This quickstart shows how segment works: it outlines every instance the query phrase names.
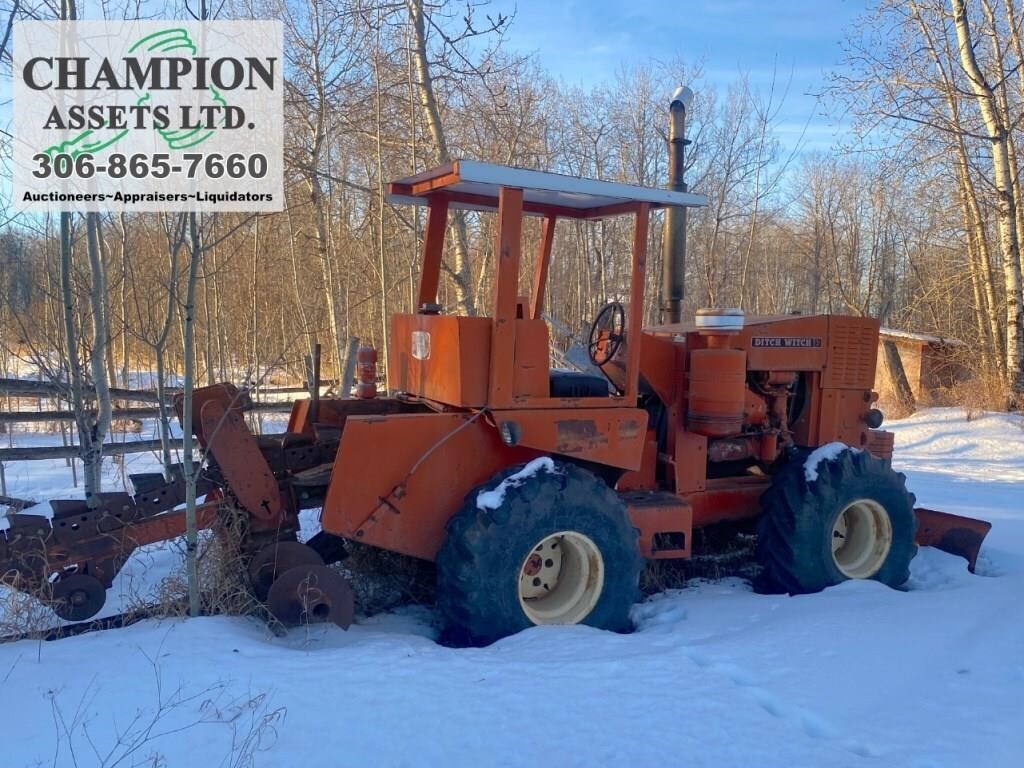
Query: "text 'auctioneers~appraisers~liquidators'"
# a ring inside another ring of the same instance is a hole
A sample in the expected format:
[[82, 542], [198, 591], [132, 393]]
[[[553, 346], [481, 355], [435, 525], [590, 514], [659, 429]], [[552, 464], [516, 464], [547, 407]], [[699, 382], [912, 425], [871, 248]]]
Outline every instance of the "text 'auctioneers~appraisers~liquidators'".
[[279, 211], [283, 209], [283, 88], [282, 25], [277, 21], [188, 22], [116, 21], [42, 22], [16, 22], [14, 33], [13, 201], [23, 211]]

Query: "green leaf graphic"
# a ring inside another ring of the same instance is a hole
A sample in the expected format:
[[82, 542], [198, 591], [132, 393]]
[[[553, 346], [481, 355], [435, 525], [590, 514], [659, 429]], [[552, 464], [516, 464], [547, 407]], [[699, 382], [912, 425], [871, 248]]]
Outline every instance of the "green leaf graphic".
[[[44, 152], [52, 156], [59, 154], [69, 154], [73, 159], [83, 154], [96, 154], [116, 144], [129, 133], [128, 129], [112, 129], [105, 127], [100, 129], [86, 129], [72, 138], [47, 147]], [[136, 42], [128, 49], [128, 53], [150, 53], [163, 54], [179, 51], [186, 52], [193, 58], [199, 53], [186, 28], [176, 27], [159, 31], [145, 36]], [[202, 127], [188, 128], [170, 128], [156, 130], [170, 150], [180, 150], [195, 147], [214, 135], [215, 129]], [[207, 89], [210, 99], [219, 106], [227, 106], [227, 102], [215, 88], [211, 86]], [[142, 105], [151, 98], [151, 93], [145, 92], [135, 101], [136, 105]]]

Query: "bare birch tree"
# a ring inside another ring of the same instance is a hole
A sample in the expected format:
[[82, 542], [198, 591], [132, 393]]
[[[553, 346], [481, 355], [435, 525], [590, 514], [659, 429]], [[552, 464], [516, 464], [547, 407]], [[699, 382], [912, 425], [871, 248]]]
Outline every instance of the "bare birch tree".
[[1017, 224], [1018, 190], [1015, 183], [1016, 170], [1011, 164], [1009, 143], [1010, 139], [1010, 117], [1001, 107], [995, 89], [979, 66], [974, 48], [976, 44], [964, 0], [951, 0], [960, 63], [971, 86], [988, 135], [992, 160], [992, 174], [997, 200], [996, 211], [1004, 269], [1006, 316], [1006, 367], [1012, 392], [1018, 397], [1024, 394], [1024, 307], [1022, 307], [1021, 256]]

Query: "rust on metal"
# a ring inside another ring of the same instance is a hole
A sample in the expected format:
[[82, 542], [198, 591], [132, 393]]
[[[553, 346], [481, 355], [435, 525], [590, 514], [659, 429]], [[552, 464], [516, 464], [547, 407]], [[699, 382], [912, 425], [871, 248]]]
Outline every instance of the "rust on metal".
[[[55, 609], [67, 610], [73, 621], [91, 617], [102, 608], [105, 589], [109, 588], [121, 567], [138, 547], [179, 536], [185, 533], [185, 510], [158, 512], [133, 507], [126, 511], [114, 511], [106, 505], [122, 509], [126, 494], [100, 494], [101, 507], [85, 511], [75, 502], [56, 504], [53, 524], [42, 516], [23, 514], [8, 516], [10, 528], [0, 532], [0, 581], [26, 592], [39, 593], [54, 574], [60, 577], [51, 589], [56, 599]], [[197, 507], [197, 528], [202, 529], [212, 528], [216, 519], [216, 502]]]
[[81, 621], [91, 618], [101, 610], [105, 602], [105, 586], [99, 579], [85, 574], [73, 573], [59, 579], [53, 587], [52, 594], [51, 607], [58, 616], [67, 621]]
[[879, 458], [891, 460], [894, 452], [895, 434], [889, 431], [877, 429], [871, 429], [868, 433], [866, 448], [871, 454]]
[[648, 418], [647, 412], [641, 409], [599, 408], [551, 409], [546, 408], [515, 411], [500, 411], [501, 420], [516, 423], [519, 433], [517, 445], [528, 447], [545, 453], [558, 454], [628, 470], [640, 469], [642, 461]]
[[608, 444], [608, 437], [603, 431], [599, 430], [595, 421], [590, 419], [568, 419], [555, 421], [555, 427], [557, 435], [555, 449], [560, 453], [567, 455], [573, 455], [591, 451]]
[[[223, 403], [230, 408], [240, 411], [251, 405], [251, 401], [247, 392], [240, 390], [232, 384], [221, 383], [195, 389], [193, 393], [193, 405], [191, 430], [203, 448], [207, 447], [207, 436], [202, 424], [201, 417], [202, 410], [207, 401], [215, 401]], [[174, 397], [174, 407], [179, 420], [183, 422], [183, 395], [179, 394]]]
[[918, 524], [915, 540], [921, 546], [930, 546], [967, 559], [969, 572], [974, 572], [981, 546], [992, 526], [990, 522], [944, 512], [919, 507], [914, 509]]
[[[9, 528], [0, 532], [0, 572], [19, 572], [26, 582], [38, 585], [52, 572], [75, 566], [81, 571], [95, 573], [108, 587], [121, 564], [137, 547], [176, 536], [184, 532], [184, 511], [167, 511], [184, 501], [179, 483], [171, 483], [133, 498], [125, 493], [98, 493], [98, 505], [93, 509], [81, 500], [56, 500], [50, 503], [55, 512], [52, 521], [42, 516], [22, 513], [8, 516]], [[201, 505], [198, 514], [199, 528], [211, 528], [215, 515], [215, 505]], [[213, 487], [201, 479], [200, 492]], [[163, 507], [157, 504], [158, 499], [163, 499]]]
[[626, 506], [631, 522], [639, 532], [639, 548], [643, 556], [652, 559], [683, 558], [691, 556], [692, 538], [692, 509], [686, 501], [672, 493], [660, 492], [630, 492], [619, 494]]
[[201, 420], [204, 435], [210, 450], [228, 485], [239, 502], [255, 518], [263, 520], [275, 520], [280, 516], [282, 508], [280, 491], [276, 480], [241, 414], [221, 400], [210, 399], [202, 405]]
[[253, 557], [248, 566], [248, 573], [255, 596], [261, 600], [265, 600], [274, 581], [292, 568], [303, 566], [325, 565], [323, 559], [313, 548], [296, 541], [282, 541], [267, 545]]
[[296, 566], [279, 576], [270, 587], [267, 599], [268, 610], [280, 621], [287, 626], [296, 626], [304, 624], [331, 622], [346, 630], [354, 619], [354, 595], [347, 581], [339, 572], [324, 565]]
[[[484, 419], [457, 413], [403, 414], [380, 420], [359, 416], [348, 417], [320, 517], [324, 529], [339, 536], [355, 538], [378, 547], [433, 561], [443, 539], [445, 526], [471, 488], [487, 480], [504, 467], [536, 458], [541, 451], [503, 444], [497, 429]], [[387, 509], [380, 500], [385, 498], [394, 509], [374, 516], [375, 511]], [[367, 445], [382, 446], [381, 451], [368, 451]], [[400, 485], [404, 490], [400, 499], [393, 493]]]

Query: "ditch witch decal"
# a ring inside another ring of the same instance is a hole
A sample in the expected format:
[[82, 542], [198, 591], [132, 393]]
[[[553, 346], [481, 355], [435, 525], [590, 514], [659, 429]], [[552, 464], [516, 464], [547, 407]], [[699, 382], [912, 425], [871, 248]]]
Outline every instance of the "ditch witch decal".
[[819, 337], [752, 337], [750, 345], [754, 348], [817, 348], [822, 346], [822, 339]]

